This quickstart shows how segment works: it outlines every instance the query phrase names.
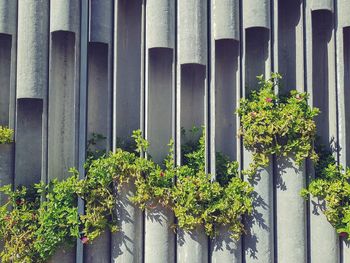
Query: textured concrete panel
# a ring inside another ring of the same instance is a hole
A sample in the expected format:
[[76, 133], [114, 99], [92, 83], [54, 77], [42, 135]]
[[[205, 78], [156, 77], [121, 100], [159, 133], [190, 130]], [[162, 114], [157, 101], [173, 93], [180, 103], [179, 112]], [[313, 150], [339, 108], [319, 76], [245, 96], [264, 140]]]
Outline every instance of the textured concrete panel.
[[4, 34], [8, 34], [15, 35], [17, 31], [17, 19], [16, 21], [17, 15], [17, 0], [0, 0], [0, 33]]
[[282, 81], [283, 87], [279, 92], [283, 94], [288, 92], [292, 89], [296, 89], [300, 91], [305, 91], [304, 78], [305, 80], [304, 71], [304, 48], [303, 13], [303, 9], [304, 7], [301, 0], [293, 1], [289, 1], [279, 0], [278, 11], [278, 20], [277, 31], [278, 37], [276, 41], [278, 42], [277, 49], [275, 51], [275, 55], [277, 52], [277, 62], [275, 65], [275, 71], [279, 72], [283, 77]]
[[[110, 126], [108, 123], [111, 112], [110, 101], [111, 97], [108, 80], [109, 80], [108, 76], [110, 71], [108, 67], [108, 45], [100, 43], [90, 43], [88, 47], [88, 99], [87, 106], [88, 104], [87, 115], [87, 140], [91, 139], [92, 133], [102, 134], [107, 139], [98, 142], [91, 150], [110, 150], [110, 138], [108, 128]], [[92, 262], [106, 263], [110, 262], [110, 234], [108, 230], [86, 247], [84, 257], [86, 263], [94, 263]]]
[[342, 47], [343, 53], [338, 55], [343, 55], [343, 67], [339, 66], [338, 70], [343, 72], [342, 78], [338, 80], [341, 91], [341, 96], [339, 96], [339, 104], [341, 108], [340, 113], [339, 113], [343, 118], [340, 119], [340, 125], [346, 129], [340, 131], [341, 135], [345, 139], [345, 143], [340, 145], [342, 145], [342, 154], [346, 158], [341, 162], [345, 165], [350, 166], [350, 108], [350, 104], [346, 102], [350, 95], [350, 89], [348, 88], [350, 84], [350, 28], [346, 28], [343, 32], [343, 41], [342, 45], [338, 45], [338, 47]]
[[244, 67], [245, 75], [245, 86], [249, 89], [257, 89], [257, 81], [256, 76], [263, 74], [267, 77], [270, 72], [270, 56], [269, 45], [270, 41], [269, 30], [262, 28], [253, 28], [246, 30], [245, 37], [246, 41], [244, 53], [245, 53], [245, 63]]
[[[244, 238], [245, 262], [249, 263], [254, 262], [258, 263], [263, 262], [274, 262], [274, 230], [273, 225], [274, 221], [273, 196], [273, 173], [272, 165], [271, 165], [265, 169], [261, 169], [251, 182], [254, 187], [253, 200], [253, 204], [254, 208], [252, 216], [248, 216], [246, 219], [245, 224], [248, 234]], [[244, 150], [243, 156], [244, 160], [244, 168], [247, 168], [252, 157], [250, 153]]]
[[150, 48], [158, 47], [161, 48], [173, 48], [175, 44], [174, 42], [175, 36], [175, 1], [171, 0], [148, 0], [146, 7], [146, 35], [147, 47]]
[[49, 109], [48, 140], [48, 179], [56, 178], [65, 179], [69, 174], [68, 169], [76, 165], [76, 133], [75, 128], [76, 122], [75, 99], [75, 78], [76, 74], [75, 63], [76, 59], [75, 46], [75, 33], [61, 32], [52, 33], [51, 48], [50, 82], [49, 97]]
[[11, 76], [11, 57], [12, 39], [11, 35], [5, 34], [0, 34], [0, 92], [0, 125], [4, 125], [7, 126], [9, 122], [10, 112], [10, 106], [9, 108], [10, 100]]
[[205, 67], [200, 65], [181, 65], [181, 107], [180, 111], [181, 117], [181, 126], [187, 130], [193, 128], [193, 126], [200, 127], [204, 124], [204, 116], [205, 118], [204, 108], [205, 96], [204, 98], [206, 83], [206, 78]]
[[[71, 32], [58, 31], [51, 34], [50, 61], [50, 77], [48, 117], [48, 180], [55, 178], [63, 179], [70, 175], [68, 171], [70, 167], [76, 167], [76, 161], [77, 142], [76, 133], [76, 105], [75, 101], [76, 95], [76, 43], [75, 34]], [[61, 249], [52, 257], [51, 262], [75, 262], [75, 249]]]
[[172, 136], [173, 123], [172, 122], [172, 105], [173, 97], [172, 99], [173, 73], [173, 49], [153, 49], [149, 51], [148, 64], [147, 98], [147, 127], [146, 136], [150, 144], [149, 152], [155, 162], [162, 164], [164, 159], [167, 155], [169, 150], [168, 144]]
[[47, 87], [48, 59], [48, 30], [49, 2], [45, 0], [20, 0], [18, 7], [18, 53], [17, 57], [18, 61], [17, 66], [17, 98], [43, 98], [44, 91]]
[[112, 262], [117, 263], [127, 263], [125, 262], [137, 263], [142, 262], [143, 254], [142, 242], [143, 228], [142, 215], [142, 211], [135, 205], [129, 200], [136, 188], [132, 185], [125, 185], [119, 193], [118, 191], [118, 202], [116, 206], [117, 212], [119, 216], [120, 222], [120, 229], [117, 233], [112, 235]]
[[215, 41], [215, 50], [216, 54], [215, 63], [215, 108], [216, 113], [215, 120], [215, 125], [216, 129], [215, 134], [216, 149], [221, 152], [229, 156], [233, 160], [237, 160], [237, 140], [234, 139], [227, 141], [227, 138], [236, 138], [237, 134], [237, 116], [232, 114], [237, 107], [237, 98], [239, 94], [239, 42], [228, 40]]
[[[338, 15], [338, 23], [340, 26], [341, 27], [349, 27], [350, 25], [350, 14], [349, 16], [350, 10], [350, 1], [346, 0], [339, 0], [337, 1], [338, 9], [337, 7]], [[342, 66], [341, 62], [338, 66]]]
[[[172, 106], [173, 100], [172, 96], [173, 88], [173, 50], [166, 48], [154, 48], [148, 51], [147, 83], [146, 86], [147, 97], [146, 137], [150, 143], [149, 153], [154, 161], [162, 165], [164, 159], [168, 153], [169, 149], [168, 143], [172, 137], [173, 128], [172, 117]], [[155, 209], [146, 211], [145, 222], [145, 262], [174, 262], [175, 258], [175, 237], [174, 233], [170, 228], [174, 220], [174, 215], [169, 211], [159, 206]]]
[[240, 39], [239, 14], [239, 0], [214, 0], [212, 8], [213, 8], [213, 15], [214, 33], [214, 37], [216, 40], [223, 39], [231, 39], [238, 40]]
[[[328, 11], [320, 11], [316, 12], [312, 12], [311, 22], [312, 34], [312, 46], [312, 56], [309, 61], [309, 75], [311, 99], [311, 105], [320, 108], [322, 113], [316, 118], [316, 122], [321, 141], [325, 145], [333, 148], [337, 136], [336, 123], [335, 67], [335, 48], [333, 24], [333, 15]], [[339, 250], [338, 238], [333, 227], [329, 223], [321, 212], [318, 200], [312, 199], [310, 201], [310, 255], [312, 262], [338, 262], [339, 258]], [[318, 253], [325, 250], [329, 253]], [[308, 172], [312, 174], [313, 170]]]
[[186, 64], [193, 63], [207, 65], [207, 0], [195, 0], [191, 1], [185, 0], [178, 0], [178, 26], [179, 56], [179, 64]]
[[42, 149], [42, 125], [43, 103], [41, 99], [21, 99], [17, 101], [17, 119], [16, 132], [15, 155], [15, 179], [14, 181], [15, 185], [25, 185], [27, 186], [34, 183], [38, 183], [41, 179], [41, 167], [42, 157], [41, 153]]
[[300, 167], [297, 166], [292, 158], [288, 157], [277, 158], [277, 165], [276, 169], [277, 174], [276, 183], [276, 223], [276, 229], [277, 255], [278, 262], [298, 262], [300, 263], [307, 262], [307, 244], [306, 221], [306, 202], [300, 195], [301, 190], [306, 187], [306, 179], [304, 166]]
[[[1, 186], [11, 184], [13, 183], [14, 167], [14, 143], [10, 143], [12, 144], [0, 144], [0, 184]], [[2, 193], [0, 193], [0, 205], [3, 205], [7, 200], [7, 196], [6, 196]]]
[[170, 263], [175, 262], [175, 236], [174, 232], [171, 228], [174, 220], [174, 216], [172, 211], [165, 209], [161, 206], [157, 206], [156, 208], [151, 210], [147, 210], [145, 214], [145, 233], [144, 231], [145, 239], [145, 249], [144, 262], [149, 263], [159, 263], [166, 262]]
[[311, 0], [311, 9], [314, 10], [324, 10], [333, 11], [334, 5], [333, 0]]
[[177, 242], [178, 246], [177, 247], [177, 262], [206, 263], [210, 262], [208, 257], [209, 251], [208, 242], [208, 238], [205, 233], [203, 228], [201, 226], [195, 230], [189, 232], [178, 229]]
[[[270, 158], [270, 165], [263, 169], [259, 170], [257, 174], [251, 182], [255, 189], [253, 202], [254, 208], [253, 215], [246, 218], [246, 227], [248, 231], [248, 235], [243, 238], [244, 243], [245, 259], [245, 263], [256, 262], [273, 262], [274, 258], [274, 229], [273, 225], [274, 221], [273, 192], [273, 175], [272, 158]], [[257, 83], [256, 76], [263, 74], [268, 77], [271, 69], [270, 46], [270, 31], [265, 28], [250, 28], [245, 31], [244, 59], [243, 64], [244, 92], [241, 96], [247, 96], [251, 90], [256, 89]], [[243, 168], [247, 169], [252, 159], [251, 153], [243, 148]]]
[[[202, 127], [205, 122], [205, 103], [206, 73], [205, 66], [194, 64], [189, 64], [180, 66], [180, 82], [178, 83], [180, 91], [178, 99], [179, 107], [178, 111], [179, 117], [179, 122], [178, 129], [183, 127], [187, 131], [194, 127]], [[177, 262], [208, 262], [209, 255], [208, 246], [208, 239], [201, 227], [190, 233], [179, 230], [177, 237]], [[186, 138], [179, 137], [177, 143], [177, 152], [181, 154], [181, 144], [186, 143]], [[181, 162], [181, 157], [177, 160]]]
[[[211, 144], [212, 150], [211, 170], [214, 175], [215, 168], [215, 152], [221, 152], [228, 156], [232, 160], [239, 160], [237, 133], [237, 115], [233, 115], [233, 112], [237, 106], [236, 102], [239, 95], [239, 42], [231, 39], [215, 40], [215, 56], [212, 62], [214, 61], [215, 70], [212, 71], [212, 76], [214, 76], [214, 84], [211, 88], [211, 107], [214, 112], [211, 116], [211, 125], [214, 125], [211, 134]], [[241, 240], [236, 241], [230, 238], [230, 233], [226, 227], [220, 227], [218, 236], [211, 240], [211, 262], [241, 262], [242, 258], [241, 247]], [[232, 138], [229, 140], [226, 138]]]
[[[141, 47], [143, 46], [142, 31], [143, 5], [141, 0], [134, 1], [124, 0], [115, 1], [115, 29], [114, 50], [115, 58], [113, 66], [115, 70], [114, 80], [113, 133], [113, 148], [115, 149], [118, 140], [121, 139], [125, 140], [130, 138], [132, 131], [141, 128], [140, 121], [143, 109], [141, 107], [141, 63], [142, 59], [141, 54]], [[120, 232], [112, 235], [111, 250], [111, 262], [142, 262], [143, 254], [143, 223], [141, 210], [136, 206], [130, 202], [129, 198], [132, 194], [134, 190], [134, 186], [126, 186], [119, 195], [119, 201], [117, 204], [117, 210], [120, 217]]]
[[246, 28], [257, 27], [264, 27], [268, 29], [270, 29], [270, 0], [244, 0], [243, 2], [242, 0], [243, 10], [243, 25], [246, 30]]
[[80, 15], [80, 0], [51, 0], [50, 5], [50, 32], [59, 31], [70, 31], [75, 33], [79, 32], [80, 20], [79, 21]]
[[115, 46], [116, 44], [114, 67], [115, 71], [115, 108], [114, 123], [117, 137], [122, 137], [127, 138], [131, 136], [132, 131], [140, 128], [140, 120], [141, 66], [141, 0], [133, 1], [121, 0], [116, 3], [116, 19]]
[[220, 234], [212, 239], [210, 248], [211, 258], [210, 262], [215, 263], [229, 262], [234, 263], [238, 263], [242, 262], [242, 253], [241, 240], [236, 240], [231, 238], [229, 228], [222, 226], [218, 229]]
[[91, 42], [111, 43], [113, 38], [112, 39], [113, 27], [113, 0], [94, 0], [90, 2], [90, 36], [89, 38]]

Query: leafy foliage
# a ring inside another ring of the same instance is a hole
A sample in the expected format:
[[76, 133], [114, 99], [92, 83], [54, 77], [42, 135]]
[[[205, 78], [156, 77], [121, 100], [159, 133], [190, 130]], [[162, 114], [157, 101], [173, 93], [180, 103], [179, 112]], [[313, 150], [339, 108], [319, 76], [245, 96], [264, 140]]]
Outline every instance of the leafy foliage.
[[13, 142], [13, 136], [14, 132], [13, 130], [8, 128], [9, 127], [1, 126], [0, 124], [0, 144], [7, 144]]
[[259, 167], [266, 167], [269, 162], [269, 155], [274, 154], [281, 156], [294, 155], [297, 164], [301, 164], [304, 159], [309, 158], [317, 162], [317, 155], [313, 149], [313, 145], [316, 134], [316, 126], [314, 119], [319, 113], [318, 108], [312, 108], [307, 104], [308, 94], [292, 90], [288, 95], [277, 95], [274, 90], [280, 87], [280, 81], [281, 77], [278, 73], [273, 73], [271, 79], [265, 80], [262, 75], [258, 77], [259, 89], [255, 90], [245, 99], [241, 99], [239, 108], [237, 112], [241, 118], [240, 134], [243, 138], [243, 143], [247, 150], [252, 151], [253, 157], [252, 163], [246, 173], [252, 176], [256, 173]]
[[[33, 262], [32, 259], [38, 259], [39, 256], [34, 247], [34, 243], [36, 239], [36, 235], [35, 234], [39, 226], [38, 215], [38, 210], [40, 206], [40, 197], [35, 188], [30, 188], [20, 187], [16, 190], [12, 192], [11, 185], [2, 186], [0, 190], [8, 196], [8, 200], [0, 208], [0, 238], [3, 242], [4, 246], [0, 254], [1, 261], [5, 263], [10, 262], [20, 263], [19, 262], [29, 263]], [[38, 260], [35, 262], [42, 262], [42, 260]]]
[[309, 184], [308, 189], [303, 189], [302, 194], [306, 199], [310, 195], [311, 195], [318, 199], [321, 203], [325, 202], [325, 206], [321, 206], [323, 212], [330, 223], [334, 226], [336, 230], [342, 237], [346, 237], [350, 241], [350, 186], [349, 182], [350, 176], [350, 168], [344, 168], [336, 163], [331, 151], [327, 150], [325, 146], [318, 146], [316, 150], [320, 158], [319, 162], [315, 166], [315, 179]]
[[[229, 162], [227, 157], [218, 153], [220, 159], [218, 170], [220, 175], [218, 181], [212, 182], [210, 176], [206, 174], [204, 168], [205, 140], [204, 133], [197, 141], [195, 134], [201, 130], [196, 129], [192, 129], [191, 134], [192, 136], [182, 148], [183, 159], [184, 164], [176, 168], [173, 160], [173, 142], [169, 144], [170, 148], [170, 152], [165, 162], [163, 171], [158, 165], [153, 167], [153, 171], [149, 173], [147, 177], [137, 180], [137, 192], [133, 200], [143, 208], [152, 209], [155, 201], [160, 204], [173, 210], [178, 220], [177, 224], [181, 228], [188, 231], [193, 230], [199, 226], [204, 225], [206, 233], [210, 236], [215, 235], [216, 226], [220, 225], [224, 225], [228, 226], [234, 238], [239, 238], [244, 231], [244, 227], [241, 222], [241, 217], [252, 212], [252, 200], [251, 198], [252, 188], [248, 183], [244, 182], [238, 177], [238, 162]], [[173, 183], [176, 176], [176, 184]]]

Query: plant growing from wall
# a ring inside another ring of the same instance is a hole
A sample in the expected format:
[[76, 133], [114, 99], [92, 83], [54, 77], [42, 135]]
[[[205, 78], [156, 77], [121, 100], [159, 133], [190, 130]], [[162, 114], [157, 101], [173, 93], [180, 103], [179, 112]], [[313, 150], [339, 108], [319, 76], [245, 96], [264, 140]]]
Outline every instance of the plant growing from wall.
[[[74, 245], [78, 237], [85, 244], [92, 241], [108, 228], [113, 232], [118, 230], [115, 206], [118, 201], [115, 190], [123, 187], [125, 183], [129, 183], [136, 178], [140, 178], [147, 169], [152, 166], [152, 162], [140, 157], [138, 153], [131, 153], [118, 148], [115, 153], [103, 154], [95, 159], [95, 155], [91, 155], [86, 166], [86, 177], [82, 180], [78, 180], [78, 173], [76, 169], [71, 169], [72, 176], [62, 181], [52, 180], [46, 185], [42, 183], [36, 184], [28, 188], [23, 187], [13, 190], [11, 185], [3, 186], [0, 190], [9, 197], [7, 202], [0, 209], [0, 237], [4, 242], [4, 249], [0, 255], [2, 262], [44, 262], [52, 256], [59, 247]], [[135, 138], [138, 143], [138, 150], [141, 151], [147, 142], [142, 139], [140, 131], [136, 131]], [[81, 216], [78, 212], [77, 201], [80, 196], [85, 202], [85, 213]], [[40, 202], [41, 198], [45, 201]]]
[[[29, 188], [21, 187], [12, 192], [11, 185], [6, 186], [1, 187], [1, 191], [5, 193], [8, 197], [8, 199], [6, 203], [0, 207], [0, 238], [3, 243], [3, 251], [0, 252], [1, 261], [5, 263], [10, 262], [25, 262], [23, 263], [32, 262], [32, 259], [38, 258], [38, 254], [34, 247], [35, 238], [35, 233], [39, 227], [38, 214], [38, 210], [40, 206], [40, 196], [34, 187]], [[43, 262], [39, 260], [36, 262]]]
[[[49, 184], [45, 185], [42, 183], [36, 184], [28, 188], [22, 187], [12, 190], [10, 184], [0, 189], [9, 197], [7, 202], [0, 209], [0, 237], [4, 243], [4, 249], [0, 255], [2, 262], [45, 262], [49, 257], [53, 255], [57, 248], [63, 245], [71, 246], [79, 235], [79, 228], [80, 224], [77, 206], [76, 207], [77, 197], [75, 192], [77, 187], [77, 178], [73, 176], [63, 181], [52, 180]], [[39, 201], [45, 196], [43, 203]]]
[[[212, 236], [216, 233], [217, 226], [223, 225], [228, 226], [234, 238], [238, 238], [244, 231], [244, 227], [241, 222], [241, 217], [252, 212], [252, 200], [251, 198], [252, 188], [248, 183], [244, 182], [239, 178], [238, 171], [238, 164], [235, 162], [229, 162], [227, 157], [218, 153], [220, 160], [218, 167], [219, 180], [212, 182], [210, 175], [206, 174], [204, 168], [205, 139], [203, 134], [199, 140], [189, 140], [182, 148], [184, 164], [178, 167], [174, 167], [173, 146], [170, 142], [170, 152], [165, 161], [164, 170], [158, 166], [150, 173], [145, 177], [137, 180], [137, 191], [133, 200], [143, 208], [152, 209], [155, 205], [159, 204], [173, 210], [177, 219], [179, 228], [189, 231], [193, 230], [200, 226], [204, 226], [207, 235]], [[174, 183], [176, 176], [176, 185]]]
[[332, 152], [327, 150], [325, 146], [319, 146], [315, 149], [319, 155], [319, 161], [315, 166], [315, 179], [311, 181], [307, 189], [303, 189], [302, 196], [306, 198], [310, 195], [317, 199], [321, 205], [320, 208], [328, 220], [335, 228], [339, 235], [350, 240], [350, 182], [349, 184], [350, 176], [350, 168], [345, 168], [342, 166], [337, 164], [335, 159], [332, 154]]
[[251, 92], [249, 96], [240, 100], [240, 107], [236, 110], [241, 119], [240, 136], [242, 136], [244, 147], [248, 150], [252, 152], [253, 158], [249, 168], [244, 172], [253, 177], [259, 168], [268, 166], [270, 155], [275, 154], [278, 156], [294, 156], [296, 163], [300, 165], [305, 158], [309, 158], [317, 162], [317, 155], [313, 149], [313, 145], [316, 134], [316, 125], [314, 119], [319, 113], [318, 108], [312, 108], [307, 104], [308, 94], [292, 90], [288, 95], [276, 95], [275, 90], [281, 88], [280, 81], [281, 77], [278, 73], [273, 73], [271, 79], [265, 80], [262, 75], [258, 77], [258, 89]]
[[0, 144], [8, 144], [13, 142], [13, 135], [14, 131], [13, 130], [8, 128], [9, 127], [1, 126], [0, 124]]

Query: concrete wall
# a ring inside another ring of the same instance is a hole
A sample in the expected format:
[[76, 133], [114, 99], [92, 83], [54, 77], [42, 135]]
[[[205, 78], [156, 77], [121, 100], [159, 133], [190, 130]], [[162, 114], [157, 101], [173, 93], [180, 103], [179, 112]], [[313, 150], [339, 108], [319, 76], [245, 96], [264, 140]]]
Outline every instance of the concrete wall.
[[[350, 165], [350, 105], [346, 100], [350, 94], [350, 2], [345, 0], [109, 0], [0, 0], [0, 125], [8, 125], [16, 130], [15, 144], [8, 147], [0, 146], [0, 173], [1, 183], [25, 184], [67, 176], [67, 169], [73, 165], [81, 169], [85, 154], [85, 142], [93, 132], [104, 134], [108, 140], [101, 147], [114, 150], [119, 139], [128, 138], [135, 129], [142, 129], [152, 145], [150, 151], [157, 162], [165, 156], [169, 139], [175, 138], [177, 161], [180, 165], [181, 127], [205, 125], [207, 130], [207, 172], [215, 171], [215, 151], [222, 151], [245, 167], [249, 164], [252, 155], [243, 148], [236, 136], [239, 120], [233, 113], [240, 97], [245, 97], [256, 84], [255, 76], [276, 71], [282, 73], [285, 88], [310, 92], [310, 105], [319, 107], [323, 113], [317, 120], [321, 138], [326, 143], [333, 141], [340, 144], [339, 159], [341, 163]], [[78, 242], [76, 249], [59, 251], [51, 262], [192, 262], [254, 262], [327, 263], [350, 262], [350, 247], [338, 237], [313, 200], [306, 202], [299, 196], [300, 189], [305, 186], [313, 168], [308, 162], [298, 168], [289, 158], [272, 159], [271, 165], [260, 172], [259, 178], [255, 183], [255, 212], [245, 222], [249, 232], [242, 240], [235, 241], [230, 239], [225, 228], [220, 229], [221, 235], [210, 241], [200, 228], [190, 233], [168, 231], [168, 226], [175, 221], [173, 215], [164, 209], [143, 213], [128, 201], [132, 188], [120, 193], [121, 205], [117, 208], [122, 220], [120, 233], [115, 234], [105, 233], [94, 243], [84, 247]]]

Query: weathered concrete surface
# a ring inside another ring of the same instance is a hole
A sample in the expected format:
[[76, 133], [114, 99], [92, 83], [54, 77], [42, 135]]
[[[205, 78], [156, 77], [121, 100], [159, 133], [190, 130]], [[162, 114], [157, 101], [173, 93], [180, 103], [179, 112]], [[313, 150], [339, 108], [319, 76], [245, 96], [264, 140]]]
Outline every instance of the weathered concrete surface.
[[44, 89], [47, 89], [48, 83], [48, 31], [49, 23], [48, 19], [49, 13], [49, 2], [45, 0], [24, 0], [19, 2], [18, 9], [18, 37], [17, 70], [17, 98], [24, 98], [43, 99], [44, 93]]
[[214, 39], [218, 40], [221, 39], [229, 39], [240, 40], [239, 9], [239, 0], [214, 0], [212, 6], [213, 18], [212, 22], [214, 26]]
[[208, 238], [204, 232], [204, 230], [202, 227], [198, 227], [198, 228], [194, 230], [189, 232], [178, 229], [177, 233], [177, 262], [205, 263], [209, 262]]
[[268, 29], [270, 29], [271, 24], [270, 19], [270, 0], [245, 0], [242, 2], [243, 8], [243, 25], [246, 30], [246, 28], [257, 27], [264, 27]]
[[80, 22], [79, 17], [80, 19], [80, 0], [51, 0], [50, 5], [50, 32], [61, 31], [66, 31], [75, 32], [75, 33], [79, 32]]
[[113, 0], [93, 0], [90, 4], [90, 33], [89, 42], [98, 42], [102, 43], [111, 44], [113, 37]]
[[147, 48], [174, 48], [175, 42], [175, 1], [171, 0], [148, 0], [146, 7], [146, 36], [147, 34], [146, 42]]
[[[306, 207], [306, 201], [301, 197], [300, 192], [306, 185], [306, 178], [304, 166], [299, 167], [294, 161], [293, 157], [278, 157], [276, 160], [277, 179], [276, 177], [276, 212], [276, 229], [277, 255], [278, 262], [307, 262], [307, 250]], [[294, 200], [291, 203], [290, 200]]]
[[0, 0], [0, 32], [1, 34], [5, 34], [16, 35], [17, 29], [17, 23], [16, 19], [17, 15], [17, 0]]
[[195, 0], [191, 1], [185, 0], [178, 0], [178, 24], [179, 64], [188, 64], [193, 63], [205, 65], [207, 64], [207, 32], [207, 0]]

